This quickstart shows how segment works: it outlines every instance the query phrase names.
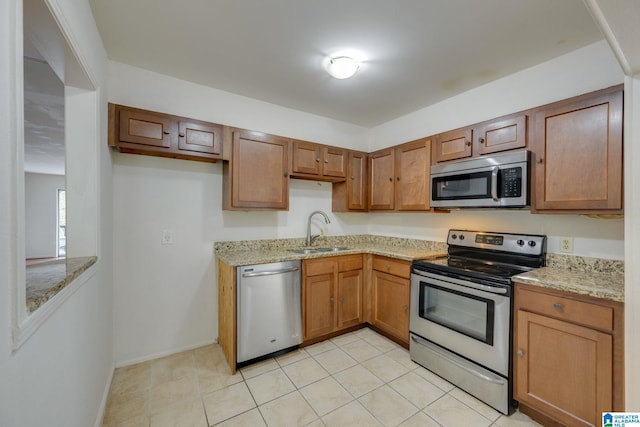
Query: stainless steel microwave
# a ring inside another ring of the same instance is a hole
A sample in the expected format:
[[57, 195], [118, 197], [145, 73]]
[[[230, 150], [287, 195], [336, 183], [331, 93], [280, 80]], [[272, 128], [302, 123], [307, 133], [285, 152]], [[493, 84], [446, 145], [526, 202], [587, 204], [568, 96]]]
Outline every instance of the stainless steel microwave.
[[531, 153], [526, 150], [517, 150], [493, 155], [439, 164], [431, 167], [431, 207], [454, 208], [521, 208], [529, 206], [529, 189]]

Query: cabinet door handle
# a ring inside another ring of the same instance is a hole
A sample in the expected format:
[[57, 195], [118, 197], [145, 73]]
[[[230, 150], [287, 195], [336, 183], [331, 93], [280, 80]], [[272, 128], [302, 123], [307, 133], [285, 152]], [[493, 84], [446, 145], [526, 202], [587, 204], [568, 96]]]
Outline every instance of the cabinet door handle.
[[351, 180], [355, 180], [355, 177], [353, 176], [351, 176]]
[[284, 175], [285, 178], [288, 177], [289, 173], [288, 175], [288, 172], [285, 172]]
[[334, 302], [334, 297], [330, 297], [330, 302]]
[[344, 301], [344, 296], [341, 296], [340, 298], [339, 296], [339, 300], [342, 304]]
[[316, 162], [320, 162], [320, 159], [318, 158], [315, 159]]
[[390, 176], [389, 181], [392, 182], [393, 180], [392, 176], [391, 178]]
[[482, 144], [485, 142], [485, 139], [481, 137], [479, 137], [478, 140], [479, 143]]
[[171, 133], [168, 131], [163, 131], [163, 134], [168, 135]]
[[543, 163], [543, 159], [544, 158], [540, 157], [536, 159], [536, 163], [538, 164], [542, 164]]
[[467, 146], [471, 146], [471, 141], [465, 141], [465, 145]]
[[409, 306], [405, 305], [402, 307], [403, 311], [407, 311], [408, 309], [408, 307]]
[[397, 181], [400, 181], [400, 177], [398, 175], [396, 178]]
[[518, 357], [523, 357], [524, 353], [525, 352], [521, 349], [518, 349], [517, 354]]
[[326, 165], [329, 161], [328, 160], [324, 160], [324, 162]]
[[558, 310], [559, 311], [563, 311], [563, 304], [559, 303], [554, 303], [556, 304], [553, 304], [554, 309]]
[[185, 134], [183, 133], [179, 133], [179, 137], [183, 138], [184, 136], [185, 138]]

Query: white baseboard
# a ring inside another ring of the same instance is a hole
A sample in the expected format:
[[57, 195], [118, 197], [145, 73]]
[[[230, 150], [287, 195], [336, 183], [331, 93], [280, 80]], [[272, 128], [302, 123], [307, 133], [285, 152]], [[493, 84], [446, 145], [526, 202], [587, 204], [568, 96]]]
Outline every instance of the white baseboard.
[[115, 370], [115, 364], [112, 364], [109, 377], [104, 389], [103, 396], [99, 409], [96, 420], [93, 427], [101, 427], [102, 425], [110, 390]]
[[167, 356], [185, 351], [191, 350], [208, 345], [217, 343], [218, 339], [217, 338], [212, 341], [207, 341], [183, 347], [170, 349], [156, 353], [143, 356], [136, 357], [129, 359], [120, 360], [116, 360], [115, 364], [115, 368], [118, 368], [132, 365]]

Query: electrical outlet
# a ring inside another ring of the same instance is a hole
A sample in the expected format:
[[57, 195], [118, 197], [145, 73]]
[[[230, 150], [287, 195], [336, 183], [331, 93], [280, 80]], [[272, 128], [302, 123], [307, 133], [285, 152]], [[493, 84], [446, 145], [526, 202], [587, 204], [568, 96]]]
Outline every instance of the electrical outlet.
[[164, 229], [163, 231], [162, 229], [162, 236], [161, 241], [162, 245], [168, 245], [173, 244], [173, 240], [172, 231], [168, 229]]
[[573, 238], [569, 237], [560, 237], [560, 252], [565, 253], [573, 253]]

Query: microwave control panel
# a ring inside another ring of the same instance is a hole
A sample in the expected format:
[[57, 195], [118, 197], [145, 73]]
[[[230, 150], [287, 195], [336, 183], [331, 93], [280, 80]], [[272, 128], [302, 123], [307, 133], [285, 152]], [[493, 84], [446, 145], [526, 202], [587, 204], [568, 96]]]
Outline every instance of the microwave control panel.
[[501, 189], [500, 193], [501, 197], [505, 198], [510, 197], [521, 197], [522, 193], [522, 167], [511, 167], [511, 168], [500, 169], [501, 177]]

